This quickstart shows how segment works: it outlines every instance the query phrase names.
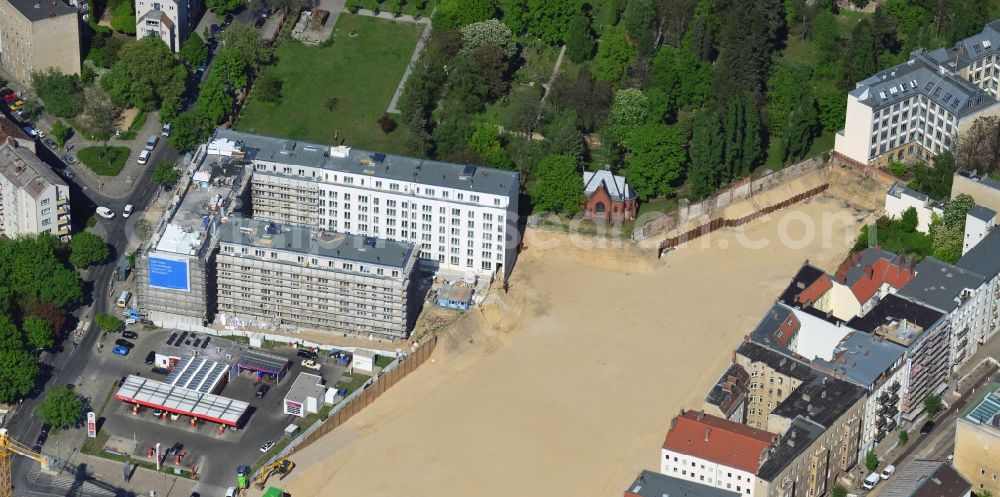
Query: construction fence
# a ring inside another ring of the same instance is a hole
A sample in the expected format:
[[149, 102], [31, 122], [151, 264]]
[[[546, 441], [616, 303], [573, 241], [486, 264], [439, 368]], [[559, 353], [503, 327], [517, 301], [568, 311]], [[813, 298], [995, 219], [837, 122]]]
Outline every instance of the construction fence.
[[777, 203], [736, 219], [717, 218], [676, 236], [665, 240], [659, 245], [658, 258], [662, 256], [663, 252], [684, 243], [709, 234], [719, 229], [737, 227], [745, 224], [781, 209], [795, 204], [819, 194], [828, 189], [829, 184], [823, 184]]
[[683, 203], [673, 212], [665, 213], [635, 229], [632, 234], [633, 241], [640, 241], [683, 225], [694, 220], [700, 216], [708, 215], [733, 203], [774, 187], [801, 176], [808, 172], [816, 170], [825, 164], [823, 157], [814, 157], [755, 179], [750, 176], [736, 180], [729, 186], [710, 197], [695, 203]]
[[429, 358], [433, 352], [437, 341], [437, 335], [432, 335], [411, 353], [401, 360], [397, 362], [395, 367], [372, 379], [363, 390], [358, 390], [343, 404], [315, 429], [309, 431], [295, 440], [296, 444], [285, 456], [294, 454], [318, 440], [351, 418], [372, 403], [386, 391], [410, 373], [415, 370]]

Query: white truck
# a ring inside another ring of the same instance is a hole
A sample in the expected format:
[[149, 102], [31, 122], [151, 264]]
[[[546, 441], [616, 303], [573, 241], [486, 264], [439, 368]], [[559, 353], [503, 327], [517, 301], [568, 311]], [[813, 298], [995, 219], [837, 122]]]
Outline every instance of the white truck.
[[880, 474], [877, 472], [873, 472], [864, 479], [862, 484], [862, 488], [866, 490], [872, 490], [881, 480]]

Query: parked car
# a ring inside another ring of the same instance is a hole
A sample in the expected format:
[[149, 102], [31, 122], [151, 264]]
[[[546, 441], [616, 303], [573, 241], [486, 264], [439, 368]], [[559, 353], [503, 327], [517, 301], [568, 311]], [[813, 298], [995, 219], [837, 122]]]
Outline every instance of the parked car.
[[265, 18], [269, 17], [271, 13], [271, 9], [270, 7], [265, 5], [262, 10], [261, 15], [261, 17]]
[[260, 452], [264, 453], [268, 452], [270, 449], [274, 447], [275, 443], [275, 442], [269, 440], [265, 442], [264, 442], [260, 448]]
[[140, 165], [146, 165], [149, 159], [151, 154], [149, 150], [142, 150], [136, 162]]
[[866, 490], [872, 490], [881, 480], [879, 473], [873, 472], [864, 479], [862, 483], [862, 488]]
[[42, 447], [45, 443], [50, 432], [51, 426], [47, 424], [43, 424], [33, 449], [35, 452], [40, 453]]
[[29, 112], [27, 108], [21, 108], [16, 111], [17, 116], [22, 119], [27, 119], [29, 116]]
[[217, 38], [217, 36], [221, 33], [221, 29], [219, 25], [215, 24], [211, 24], [209, 30], [210, 28], [210, 38]]
[[128, 204], [124, 207], [123, 214], [123, 218], [129, 218], [133, 211], [133, 206], [132, 204]]
[[124, 339], [118, 339], [115, 341], [115, 345], [124, 347], [133, 348], [135, 344]]
[[58, 145], [53, 139], [49, 138], [50, 139], [46, 139], [44, 143], [51, 149], [55, 149], [58, 148]]
[[[160, 409], [154, 409], [153, 411], [153, 415], [158, 417], [163, 415], [164, 411]], [[168, 451], [169, 453], [169, 449], [167, 449]], [[170, 453], [166, 454], [169, 455], [169, 454]]]
[[885, 467], [882, 472], [880, 476], [882, 480], [888, 480], [894, 473], [896, 469], [894, 465], [890, 465], [886, 467]]
[[75, 177], [75, 175], [70, 169], [66, 168], [62, 169], [60, 169], [56, 171], [56, 172], [62, 176], [67, 179], [71, 179]]
[[168, 137], [170, 136], [171, 128], [171, 124], [168, 123], [163, 125], [161, 131], [161, 135], [164, 137]]
[[132, 339], [136, 339], [139, 337], [138, 333], [128, 330], [124, 330], [122, 334], [124, 338]]
[[152, 365], [156, 362], [155, 361], [156, 354], [155, 351], [150, 350], [145, 359], [145, 364], [148, 365]]
[[39, 138], [39, 134], [31, 125], [27, 125], [22, 127], [22, 130], [29, 136], [33, 138]]
[[64, 154], [66, 155], [63, 155], [62, 159], [65, 163], [70, 165], [75, 164], [76, 161], [75, 158], [68, 154]]
[[101, 206], [96, 208], [96, 214], [106, 219], [112, 219], [115, 217], [115, 213], [110, 209], [106, 207]]
[[20, 109], [25, 104], [24, 100], [18, 99], [14, 101], [14, 102], [10, 104], [9, 109], [12, 111], [16, 111]]
[[934, 421], [928, 421], [921, 427], [920, 432], [920, 434], [925, 435], [930, 433], [936, 425]]
[[257, 28], [262, 28], [266, 22], [266, 18], [264, 17], [259, 17], [254, 21], [254, 26]]
[[160, 137], [157, 135], [151, 135], [148, 139], [145, 146], [145, 150], [149, 151], [153, 151], [158, 143]]
[[117, 346], [112, 349], [112, 353], [116, 355], [124, 356], [128, 355], [131, 349], [132, 348], [128, 347]]
[[269, 386], [265, 384], [261, 384], [256, 391], [255, 396], [258, 400], [264, 397], [268, 391], [269, 390]]
[[306, 368], [310, 369], [317, 370], [321, 369], [321, 365], [315, 361], [307, 359], [302, 361], [301, 360], [301, 365]]
[[315, 360], [317, 358], [317, 354], [311, 350], [305, 349], [298, 349], [297, 354], [298, 357], [303, 357], [303, 358]]
[[152, 367], [151, 372], [162, 375], [168, 375], [170, 372], [170, 370], [165, 368], [159, 367]]
[[16, 101], [19, 97], [15, 94], [17, 93], [9, 93], [2, 96], [4, 103], [10, 103]]

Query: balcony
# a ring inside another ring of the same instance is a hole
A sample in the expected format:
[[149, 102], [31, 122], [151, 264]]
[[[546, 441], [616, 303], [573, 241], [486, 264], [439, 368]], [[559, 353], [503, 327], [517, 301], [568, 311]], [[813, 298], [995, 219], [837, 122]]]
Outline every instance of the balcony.
[[57, 199], [57, 206], [64, 206], [68, 204], [68, 202], [66, 198], [65, 197], [61, 197]]
[[898, 392], [901, 387], [900, 383], [899, 382], [895, 382], [890, 386], [889, 390], [894, 394]]
[[58, 233], [58, 234], [63, 236], [71, 234], [70, 233], [70, 229], [69, 225], [64, 225], [59, 228]]
[[877, 428], [882, 429], [887, 423], [885, 417], [881, 416], [880, 415], [877, 419], [876, 424]]

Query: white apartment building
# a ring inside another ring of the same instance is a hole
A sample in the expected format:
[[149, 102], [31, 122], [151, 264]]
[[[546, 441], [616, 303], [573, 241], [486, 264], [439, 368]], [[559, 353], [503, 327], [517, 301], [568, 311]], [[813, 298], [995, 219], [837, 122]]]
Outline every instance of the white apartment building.
[[219, 315], [245, 322], [250, 320], [252, 328], [271, 329], [332, 331], [393, 339], [406, 337], [416, 317], [413, 273], [417, 259], [413, 245], [327, 231], [314, 231], [296, 226], [282, 226], [269, 222], [233, 217], [219, 226], [219, 252], [216, 256]]
[[136, 14], [136, 35], [137, 39], [151, 36], [159, 38], [174, 52], [178, 52], [189, 34], [196, 28], [201, 12], [201, 3], [197, 0], [135, 0]]
[[332, 146], [298, 142], [223, 129], [218, 129], [209, 145], [209, 153], [243, 159], [253, 164], [252, 191], [253, 217], [257, 219], [415, 244], [423, 269], [459, 275], [488, 277], [497, 274], [507, 278], [515, 261], [520, 235], [518, 227], [518, 200], [519, 176], [517, 172], [369, 152], [342, 146]]
[[70, 235], [70, 206], [68, 185], [28, 149], [16, 146], [16, 142], [8, 139], [8, 143], [0, 145], [0, 235], [12, 238], [25, 235], [49, 233], [66, 241]]
[[835, 153], [859, 163], [885, 166], [890, 160], [927, 159], [951, 149], [960, 133], [978, 117], [988, 115], [1000, 115], [1000, 103], [996, 100], [1000, 75], [1000, 19], [987, 24], [983, 32], [960, 42], [950, 49], [939, 49], [931, 52], [915, 51], [907, 62], [885, 70], [858, 83], [856, 88], [848, 93], [845, 126], [835, 137]]
[[886, 193], [885, 202], [885, 214], [892, 218], [900, 218], [911, 206], [917, 212], [918, 222], [917, 230], [923, 233], [928, 233], [933, 215], [943, 216], [943, 210], [937, 205], [925, 194], [913, 190], [899, 183], [895, 183]]

